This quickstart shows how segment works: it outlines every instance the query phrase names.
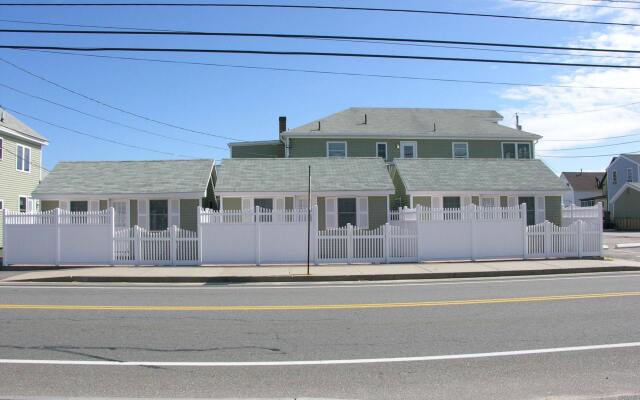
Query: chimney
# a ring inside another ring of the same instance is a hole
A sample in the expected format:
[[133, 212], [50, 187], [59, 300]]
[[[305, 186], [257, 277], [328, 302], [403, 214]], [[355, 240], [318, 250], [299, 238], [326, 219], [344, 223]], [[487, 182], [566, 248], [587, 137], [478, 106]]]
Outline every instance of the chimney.
[[282, 133], [286, 131], [287, 129], [286, 116], [280, 116], [279, 119], [279, 133]]

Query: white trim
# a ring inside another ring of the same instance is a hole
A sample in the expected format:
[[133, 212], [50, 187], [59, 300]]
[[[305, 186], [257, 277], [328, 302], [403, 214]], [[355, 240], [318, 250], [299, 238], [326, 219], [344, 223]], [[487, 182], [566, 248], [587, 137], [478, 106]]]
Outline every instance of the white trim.
[[626, 182], [614, 195], [609, 202], [613, 204], [622, 194], [625, 190], [629, 188], [636, 191], [640, 191], [640, 189], [639, 189], [632, 184], [635, 182]]
[[380, 158], [378, 154], [378, 147], [380, 144], [384, 144], [385, 148], [385, 155], [384, 160], [386, 161], [388, 158], [388, 143], [386, 142], [376, 142], [375, 153], [376, 157]]
[[29, 196], [25, 195], [19, 195], [18, 197], [19, 201], [18, 202], [18, 206], [17, 208], [19, 212], [21, 211], [20, 208], [20, 200], [23, 198], [25, 198], [25, 212], [28, 212], [29, 210], [28, 202], [29, 200]]
[[[32, 160], [33, 152], [31, 147], [22, 144], [16, 143], [16, 171], [24, 173], [29, 173], [30, 175], [32, 168]], [[29, 151], [28, 170], [24, 170], [25, 162], [25, 149], [29, 149]], [[23, 153], [21, 158], [22, 164], [21, 162], [22, 166], [23, 169], [19, 169], [17, 164], [20, 159], [19, 152], [18, 148], [22, 147], [22, 153]]]
[[68, 193], [60, 194], [52, 193], [42, 194], [34, 193], [32, 197], [41, 200], [52, 200], [67, 199], [77, 197], [84, 199], [133, 199], [156, 199], [160, 198], [165, 199], [196, 199], [206, 197], [206, 190], [204, 197], [201, 192], [171, 193], [155, 193], [141, 194], [131, 193], [119, 194], [101, 193], [95, 194], [73, 193]]
[[417, 141], [400, 141], [400, 158], [403, 159], [405, 158], [404, 155], [403, 147], [411, 145], [414, 149], [413, 153], [414, 157], [409, 159], [417, 159], [418, 157], [418, 150]]
[[432, 130], [427, 132], [403, 135], [398, 135], [397, 132], [364, 133], [352, 132], [335, 132], [319, 135], [315, 132], [305, 133], [298, 132], [293, 134], [282, 135], [283, 137], [296, 139], [301, 138], [307, 138], [312, 137], [322, 139], [342, 139], [355, 137], [363, 139], [378, 139], [383, 138], [387, 140], [428, 140], [433, 139], [437, 140], [441, 139], [450, 140], [490, 140], [499, 141], [503, 140], [510, 141], [534, 141], [542, 139], [541, 135], [531, 134], [531, 138], [522, 138], [523, 134], [511, 136], [480, 136], [468, 135], [464, 136], [444, 135], [434, 135]]
[[[348, 158], [348, 149], [347, 142], [345, 141], [327, 141], [326, 144], [326, 157]], [[330, 144], [344, 144], [344, 157], [338, 156], [330, 156], [329, 153], [329, 148]]]
[[15, 130], [5, 126], [0, 126], [0, 132], [4, 132], [4, 133], [18, 137], [18, 138], [33, 142], [37, 144], [43, 145], [45, 146], [49, 144], [50, 143], [46, 140], [35, 138], [34, 137], [23, 134]]
[[258, 144], [278, 144], [282, 143], [281, 140], [266, 140], [262, 141], [250, 141], [236, 142], [232, 142], [228, 143], [229, 148], [230, 147], [237, 146], [249, 146]]
[[[468, 142], [452, 142], [452, 148], [451, 146], [452, 152], [452, 158], [455, 159], [468, 159], [469, 157], [469, 147]], [[455, 146], [458, 145], [463, 145], [461, 144], [465, 145], [466, 149], [466, 156], [464, 157], [456, 157], [455, 152]]]
[[[529, 156], [531, 157], [525, 158], [521, 158], [523, 159], [530, 160], [534, 159], [533, 156], [533, 148], [532, 143], [531, 143], [527, 141], [501, 141], [501, 149], [502, 159], [513, 159], [517, 160], [522, 159], [519, 157], [518, 146], [520, 144], [527, 144], [529, 147]], [[514, 144], [515, 146], [515, 158], [505, 158], [504, 145], [506, 144]]]
[[[361, 190], [359, 191], [324, 191], [320, 192], [314, 191], [312, 196], [321, 197], [346, 197], [369, 196], [382, 196], [395, 194], [395, 190], [377, 190], [373, 191]], [[221, 197], [274, 197], [283, 196], [287, 197], [308, 195], [306, 189], [305, 191], [277, 192], [218, 192], [217, 195]]]
[[525, 190], [521, 191], [407, 191], [405, 194], [415, 196], [490, 196], [520, 196], [522, 197], [539, 195], [548, 196], [562, 196], [564, 192], [562, 191], [547, 191], [541, 190], [537, 191], [533, 190]]
[[2, 161], [4, 156], [4, 140], [1, 136], [0, 138], [0, 161]]

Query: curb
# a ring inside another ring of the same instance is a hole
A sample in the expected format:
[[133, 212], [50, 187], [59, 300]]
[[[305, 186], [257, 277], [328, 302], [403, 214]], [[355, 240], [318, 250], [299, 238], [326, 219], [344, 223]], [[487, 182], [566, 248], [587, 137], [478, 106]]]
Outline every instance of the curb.
[[619, 243], [621, 244], [616, 244], [615, 247], [617, 249], [633, 248], [637, 248], [640, 247], [640, 243]]
[[539, 275], [571, 274], [586, 273], [617, 272], [640, 271], [640, 267], [622, 266], [607, 267], [563, 268], [552, 269], [499, 271], [481, 271], [430, 273], [370, 275], [292, 275], [270, 276], [234, 276], [202, 277], [188, 276], [178, 277], [108, 276], [75, 276], [71, 275], [55, 277], [0, 281], [4, 283], [21, 282], [71, 282], [94, 283], [201, 283], [205, 284], [228, 283], [281, 282], [325, 282], [348, 281], [375, 281], [398, 280], [437, 279], [470, 278]]

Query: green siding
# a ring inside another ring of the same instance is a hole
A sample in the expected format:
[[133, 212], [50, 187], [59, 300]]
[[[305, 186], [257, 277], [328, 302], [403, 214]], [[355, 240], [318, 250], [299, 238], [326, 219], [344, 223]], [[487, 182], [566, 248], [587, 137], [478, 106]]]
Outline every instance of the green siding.
[[242, 208], [242, 203], [241, 198], [225, 197], [224, 197], [222, 201], [222, 205], [224, 210], [241, 210]]
[[545, 219], [559, 226], [561, 225], [561, 196], [545, 196]]
[[[9, 210], [19, 211], [19, 196], [30, 196], [39, 183], [41, 178], [39, 166], [41, 162], [41, 146], [5, 133], [0, 131], [0, 138], [3, 142], [3, 146], [2, 159], [0, 159], [0, 198], [3, 202], [3, 207]], [[18, 171], [16, 167], [17, 165], [17, 145], [19, 144], [31, 148], [31, 172], [26, 172]], [[0, 248], [2, 247], [3, 239], [3, 227], [0, 223]]]
[[[387, 142], [388, 161], [400, 157], [399, 143], [406, 140], [394, 139], [346, 139], [290, 138], [290, 157], [326, 157], [326, 141], [347, 141], [347, 157], [373, 157], [377, 155], [376, 142]], [[469, 158], [502, 158], [501, 140], [463, 140], [428, 139], [414, 140], [409, 139], [405, 141], [416, 141], [418, 148], [418, 158], [452, 158], [452, 142], [468, 142]]]
[[138, 224], [138, 211], [137, 207], [138, 205], [138, 201], [136, 200], [130, 200], [130, 226], [134, 226]]
[[294, 198], [292, 197], [285, 197], [285, 209], [290, 210], [294, 208]]
[[413, 206], [415, 207], [419, 205], [423, 207], [431, 207], [431, 197], [429, 196], [414, 196], [413, 199]]
[[197, 209], [199, 205], [199, 201], [196, 199], [180, 199], [180, 228], [195, 231], [197, 230]]
[[108, 207], [108, 201], [106, 200], [100, 200], [99, 203], [99, 210], [106, 210]]
[[471, 200], [473, 205], [479, 206], [479, 196], [472, 196]]
[[500, 206], [503, 207], [507, 207], [508, 205], [508, 197], [506, 196], [500, 196]]
[[640, 217], [640, 192], [627, 188], [624, 193], [622, 193], [614, 203], [614, 218], [636, 218]]
[[369, 196], [368, 199], [369, 223], [369, 228], [373, 229], [385, 224], [387, 221], [387, 196]]
[[263, 144], [231, 146], [231, 158], [283, 158], [285, 155], [284, 144], [280, 142], [279, 144]]
[[54, 200], [43, 200], [40, 207], [42, 212], [43, 211], [49, 211], [59, 207], [59, 202]]
[[317, 198], [318, 218], [318, 229], [321, 230], [325, 230], [326, 228], [325, 204], [325, 198], [323, 197], [319, 197]]

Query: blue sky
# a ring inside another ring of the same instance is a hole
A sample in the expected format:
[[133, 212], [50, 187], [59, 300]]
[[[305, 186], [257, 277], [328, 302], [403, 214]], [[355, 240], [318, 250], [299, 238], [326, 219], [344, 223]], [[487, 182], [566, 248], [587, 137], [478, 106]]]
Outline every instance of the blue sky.
[[[583, 112], [640, 100], [640, 91], [528, 88], [269, 71], [251, 69], [140, 62], [0, 49], [1, 57], [48, 79], [115, 106], [181, 126], [243, 140], [276, 139], [278, 115], [286, 115], [292, 127], [352, 106], [466, 108], [496, 109], [504, 114], [504, 124], [514, 126], [513, 114], [520, 111], [524, 128], [550, 139], [590, 139], [585, 142], [540, 142], [540, 154], [569, 156], [629, 152], [640, 149], [640, 143], [573, 151], [568, 148], [634, 141], [634, 137], [600, 141], [600, 137], [640, 134], [639, 107], [624, 107], [595, 112]], [[568, 45], [640, 48], [637, 30], [589, 25], [463, 17], [357, 12], [262, 9], [222, 9], [164, 8], [106, 9], [2, 8], [0, 19], [76, 24], [188, 30], [354, 35]], [[477, 80], [640, 87], [640, 76], [636, 71], [424, 61], [239, 55], [109, 54], [114, 55], [240, 65]], [[0, 62], [1, 83], [106, 118], [178, 139], [170, 140], [106, 123], [0, 87], [0, 104], [51, 122], [119, 141], [182, 155], [220, 159], [227, 157], [226, 140], [182, 131], [132, 117], [82, 99]], [[621, 62], [634, 62], [630, 60], [501, 53], [469, 50], [363, 43], [300, 40], [174, 37], [106, 37], [50, 36], [2, 34], [1, 43], [38, 45], [184, 47], [365, 52], [497, 58]], [[562, 7], [506, 0], [400, 1], [354, 1], [311, 3], [430, 9], [640, 22], [640, 14], [632, 10], [615, 10], [573, 6]], [[17, 115], [52, 141], [45, 153], [45, 167], [52, 168], [60, 160], [106, 160], [176, 158], [171, 156], [100, 142]], [[557, 173], [566, 170], [597, 170], [605, 167], [611, 157], [583, 158], [548, 158], [543, 158]], [[180, 138], [223, 148], [219, 149], [181, 142]], [[36, 27], [30, 25], [0, 22], [0, 27]], [[600, 2], [575, 0], [575, 4], [596, 4]]]

